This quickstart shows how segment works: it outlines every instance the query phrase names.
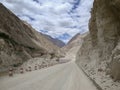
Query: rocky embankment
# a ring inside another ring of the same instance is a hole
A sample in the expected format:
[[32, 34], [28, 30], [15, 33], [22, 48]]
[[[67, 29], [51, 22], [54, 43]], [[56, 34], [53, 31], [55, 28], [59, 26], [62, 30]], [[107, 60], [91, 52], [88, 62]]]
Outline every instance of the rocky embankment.
[[91, 14], [91, 18], [89, 24], [89, 34], [85, 37], [82, 45], [77, 54], [76, 63], [93, 79], [104, 89], [102, 90], [120, 90], [120, 83], [118, 82], [113, 82], [120, 80], [120, 41], [120, 19], [120, 1], [118, 0], [94, 0], [93, 8], [92, 9]]
[[22, 21], [15, 15], [9, 10], [5, 7], [3, 6], [5, 5], [0, 4], [0, 71], [3, 71], [7, 68], [13, 66], [11, 67], [16, 67], [20, 65], [27, 60], [32, 59], [30, 58], [41, 57], [47, 57], [47, 56], [51, 58], [51, 59], [55, 57], [60, 57], [61, 55], [61, 51], [60, 51], [58, 46], [54, 45], [51, 41], [48, 40], [46, 36], [36, 31], [27, 23], [23, 21]]

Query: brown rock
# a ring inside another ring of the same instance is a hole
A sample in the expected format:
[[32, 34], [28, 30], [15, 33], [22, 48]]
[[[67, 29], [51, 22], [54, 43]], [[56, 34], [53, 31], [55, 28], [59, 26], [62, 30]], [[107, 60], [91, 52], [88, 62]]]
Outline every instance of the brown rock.
[[22, 21], [15, 15], [9, 10], [1, 4], [0, 5], [0, 18], [1, 16], [0, 23], [0, 71], [4, 70], [4, 68], [6, 68], [10, 66], [14, 66], [17, 67], [24, 63], [27, 60], [36, 57], [41, 57], [42, 54], [46, 55], [49, 54], [54, 53], [55, 56], [60, 56], [61, 50], [59, 50], [59, 48], [50, 41], [48, 39], [44, 34], [38, 32], [34, 29], [28, 23], [24, 21]]
[[[120, 79], [120, 65], [119, 61], [120, 49], [116, 50], [117, 47], [120, 46], [119, 41], [120, 43], [120, 1], [118, 0], [94, 0], [93, 8], [92, 9], [91, 14], [91, 18], [89, 22], [89, 35], [87, 35], [84, 39], [83, 43], [77, 55], [77, 61], [76, 61], [78, 65], [83, 67], [87, 64], [88, 69], [96, 70], [98, 68], [105, 67], [110, 69], [112, 71], [110, 71], [115, 80], [116, 80]], [[110, 64], [108, 68], [106, 64], [107, 62], [110, 62]]]

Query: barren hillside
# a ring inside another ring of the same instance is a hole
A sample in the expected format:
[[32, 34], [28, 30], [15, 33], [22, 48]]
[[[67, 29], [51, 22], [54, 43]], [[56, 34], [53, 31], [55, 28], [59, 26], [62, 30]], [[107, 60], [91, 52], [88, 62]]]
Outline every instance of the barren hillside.
[[36, 57], [40, 57], [44, 55], [51, 55], [51, 57], [58, 56], [59, 56], [60, 52], [59, 48], [46, 38], [47, 37], [40, 33], [39, 33], [33, 29], [30, 25], [25, 22], [22, 21], [9, 10], [1, 4], [0, 5], [0, 71], [5, 69], [6, 68], [10, 66], [17, 66], [21, 64], [25, 61], [32, 58]]
[[61, 48], [66, 45], [65, 44], [63, 41], [62, 41], [56, 38], [54, 38], [48, 35], [44, 34], [43, 34], [49, 41], [54, 42], [52, 43]]
[[79, 49], [82, 45], [83, 41], [83, 39], [88, 33], [81, 34], [79, 33], [77, 34], [69, 41], [67, 45], [62, 48], [63, 51], [66, 52], [66, 58], [71, 58], [69, 59], [73, 58], [74, 60]]

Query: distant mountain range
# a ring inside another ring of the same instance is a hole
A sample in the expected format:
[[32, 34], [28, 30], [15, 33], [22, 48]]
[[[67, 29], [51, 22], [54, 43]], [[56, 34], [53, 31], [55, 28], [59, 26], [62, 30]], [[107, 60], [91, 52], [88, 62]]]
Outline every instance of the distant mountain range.
[[44, 34], [49, 41], [53, 42], [53, 44], [54, 44], [61, 48], [66, 45], [65, 44], [63, 41], [62, 41], [56, 38], [52, 38], [51, 36]]

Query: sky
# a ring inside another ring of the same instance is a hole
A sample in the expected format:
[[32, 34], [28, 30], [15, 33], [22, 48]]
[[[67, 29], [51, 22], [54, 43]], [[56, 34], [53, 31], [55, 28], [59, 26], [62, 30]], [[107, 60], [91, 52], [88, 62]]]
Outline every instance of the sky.
[[65, 42], [66, 44], [75, 34], [79, 33], [83, 33], [88, 31], [88, 24], [90, 17], [90, 12], [93, 4], [93, 0], [0, 0], [1, 4], [2, 3], [16, 15], [21, 19], [27, 21], [30, 25], [31, 23], [32, 27], [36, 29], [36, 30], [45, 34], [47, 34], [53, 37], [53, 38], [57, 38]]

